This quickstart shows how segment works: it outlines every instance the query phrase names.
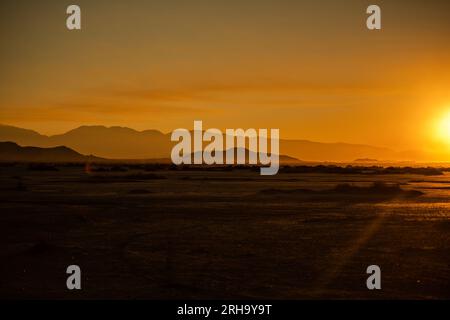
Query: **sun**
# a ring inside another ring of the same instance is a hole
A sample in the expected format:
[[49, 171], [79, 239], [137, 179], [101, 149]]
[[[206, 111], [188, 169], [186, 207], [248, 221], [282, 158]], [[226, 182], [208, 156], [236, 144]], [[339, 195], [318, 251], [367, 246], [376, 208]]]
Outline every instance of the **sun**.
[[438, 123], [437, 132], [439, 139], [446, 143], [450, 144], [450, 111], [448, 111], [440, 120]]

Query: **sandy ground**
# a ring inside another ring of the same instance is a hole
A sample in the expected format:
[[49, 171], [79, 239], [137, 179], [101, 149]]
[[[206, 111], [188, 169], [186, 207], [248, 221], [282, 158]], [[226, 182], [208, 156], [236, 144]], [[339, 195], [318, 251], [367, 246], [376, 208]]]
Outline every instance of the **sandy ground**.
[[[0, 231], [2, 235], [0, 246], [0, 298], [60, 298], [65, 299], [94, 298], [171, 299], [202, 298], [339, 299], [343, 298], [408, 299], [433, 299], [450, 298], [450, 176], [392, 175], [352, 175], [313, 173], [281, 173], [273, 177], [263, 177], [251, 170], [217, 171], [178, 171], [162, 170], [154, 172], [135, 171], [86, 173], [83, 167], [59, 167], [57, 171], [30, 170], [25, 164], [0, 168]], [[413, 197], [375, 195], [353, 196], [345, 194], [320, 193], [342, 183], [365, 187], [375, 181], [400, 184], [402, 190], [420, 190], [424, 195]], [[82, 268], [82, 291], [69, 291], [66, 287], [66, 267], [73, 263]], [[382, 273], [382, 291], [369, 291], [366, 287], [366, 267], [373, 264], [380, 265]], [[297, 192], [301, 189], [313, 190], [316, 194]]]

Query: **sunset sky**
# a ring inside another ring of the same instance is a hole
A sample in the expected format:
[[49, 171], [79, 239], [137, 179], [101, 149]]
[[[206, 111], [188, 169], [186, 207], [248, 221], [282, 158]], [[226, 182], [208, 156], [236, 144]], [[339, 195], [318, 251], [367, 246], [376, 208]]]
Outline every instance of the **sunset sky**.
[[[179, 128], [191, 128], [194, 120], [203, 120], [204, 127], [233, 128], [279, 128], [282, 138], [335, 142], [362, 143], [398, 149], [450, 150], [450, 41], [450, 1], [334, 1], [267, 0], [149, 1], [140, 0], [50, 1], [21, 1], [3, 0], [0, 5], [0, 123], [33, 129], [45, 134], [61, 133], [81, 125], [97, 124], [127, 126], [138, 130], [157, 129], [166, 132]], [[376, 3], [382, 8], [382, 31], [369, 31], [366, 27], [366, 7]], [[66, 7], [77, 3], [82, 9], [82, 31], [66, 30]]]

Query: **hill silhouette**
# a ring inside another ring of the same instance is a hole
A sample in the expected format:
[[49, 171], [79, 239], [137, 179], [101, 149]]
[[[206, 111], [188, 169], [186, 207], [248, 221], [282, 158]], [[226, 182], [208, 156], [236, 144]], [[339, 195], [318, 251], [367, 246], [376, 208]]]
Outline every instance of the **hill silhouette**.
[[[258, 165], [259, 163], [259, 153], [257, 152], [253, 152], [245, 148], [236, 148], [235, 146], [234, 151], [234, 163], [238, 163], [237, 162], [238, 159], [248, 164], [250, 156], [254, 157], [254, 158], [258, 159]], [[296, 158], [286, 155], [278, 155], [279, 159], [278, 159], [280, 163], [298, 163], [302, 162], [302, 161]], [[220, 153], [222, 153], [224, 164], [226, 161], [226, 152], [231, 149], [227, 149], [229, 150], [220, 150], [215, 152]], [[243, 152], [245, 156], [242, 158], [237, 156], [239, 151]], [[194, 156], [198, 153], [191, 153], [191, 158], [193, 164], [193, 162]], [[206, 153], [207, 154], [211, 156], [211, 153], [203, 152], [204, 157]], [[276, 160], [272, 158], [272, 161]]]
[[51, 148], [27, 147], [24, 147], [12, 142], [0, 142], [0, 161], [19, 162], [78, 162], [90, 160], [91, 161], [96, 160], [100, 160], [102, 159], [92, 156], [86, 156], [64, 146], [60, 146]]

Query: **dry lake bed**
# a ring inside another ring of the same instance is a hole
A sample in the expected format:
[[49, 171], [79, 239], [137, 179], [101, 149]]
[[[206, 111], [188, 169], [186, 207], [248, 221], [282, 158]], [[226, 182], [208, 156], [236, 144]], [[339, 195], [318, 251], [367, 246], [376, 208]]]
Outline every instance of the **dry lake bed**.
[[[96, 169], [74, 166], [39, 167], [18, 164], [0, 167], [0, 230], [2, 237], [0, 244], [0, 297], [5, 298], [39, 298], [88, 299], [92, 298], [175, 299], [217, 298], [324, 299], [359, 298], [390, 299], [450, 299], [450, 174], [436, 175], [404, 174], [354, 174], [282, 172], [272, 177], [260, 176], [258, 171], [249, 169], [205, 170], [172, 170], [166, 167], [152, 169], [131, 167]], [[66, 267], [73, 264], [80, 265], [82, 272], [82, 291], [69, 291], [66, 287]], [[369, 291], [366, 286], [366, 268], [373, 264], [381, 266], [382, 290]]]

